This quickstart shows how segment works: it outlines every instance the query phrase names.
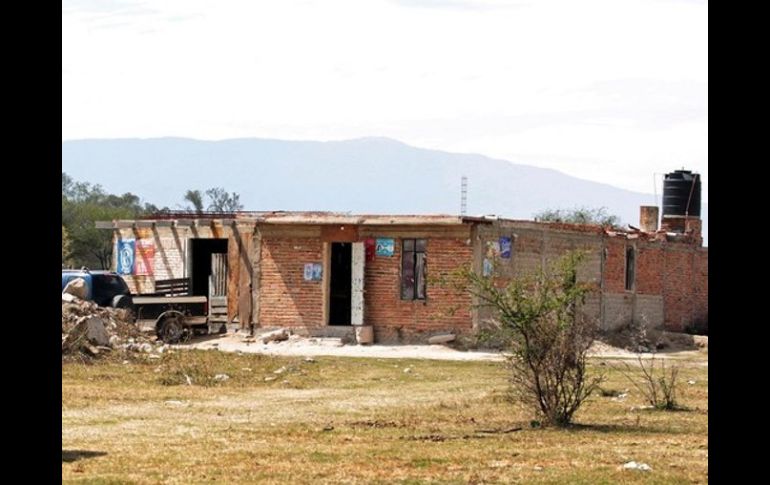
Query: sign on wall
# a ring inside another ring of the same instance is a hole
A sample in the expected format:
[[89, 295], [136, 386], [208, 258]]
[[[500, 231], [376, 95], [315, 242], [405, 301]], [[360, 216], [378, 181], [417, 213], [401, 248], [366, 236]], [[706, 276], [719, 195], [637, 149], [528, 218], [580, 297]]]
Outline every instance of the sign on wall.
[[511, 259], [512, 241], [512, 237], [500, 237], [499, 241], [500, 251], [500, 257], [506, 259]]
[[135, 255], [134, 274], [137, 275], [150, 276], [154, 274], [154, 265], [155, 245], [153, 240], [144, 239], [140, 239], [135, 241]]
[[485, 277], [490, 276], [493, 274], [494, 266], [492, 260], [488, 259], [489, 258], [484, 258], [483, 261], [483, 276]]
[[117, 274], [129, 275], [133, 273], [135, 258], [135, 239], [122, 239], [117, 242]]
[[322, 277], [322, 265], [319, 263], [306, 263], [304, 266], [304, 281], [321, 281]]
[[376, 256], [393, 256], [394, 252], [394, 248], [395, 244], [394, 239], [390, 238], [376, 238]]
[[364, 241], [365, 251], [365, 258], [367, 262], [371, 262], [375, 259], [376, 243], [374, 238], [369, 238]]

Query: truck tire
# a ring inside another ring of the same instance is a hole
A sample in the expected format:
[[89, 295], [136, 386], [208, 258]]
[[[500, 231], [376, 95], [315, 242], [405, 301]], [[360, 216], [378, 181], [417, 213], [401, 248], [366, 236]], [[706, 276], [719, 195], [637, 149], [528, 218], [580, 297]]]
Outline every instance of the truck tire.
[[132, 298], [128, 295], [116, 295], [111, 302], [111, 307], [118, 309], [132, 309], [133, 305]]
[[166, 316], [158, 325], [157, 332], [158, 338], [167, 344], [174, 344], [183, 340], [187, 333], [183, 323], [182, 318], [177, 315]]

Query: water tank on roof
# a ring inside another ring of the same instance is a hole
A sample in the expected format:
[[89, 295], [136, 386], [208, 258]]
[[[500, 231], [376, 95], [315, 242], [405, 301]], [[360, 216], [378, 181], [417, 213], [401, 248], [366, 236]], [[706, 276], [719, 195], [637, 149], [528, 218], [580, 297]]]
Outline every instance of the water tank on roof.
[[700, 217], [700, 206], [701, 184], [699, 174], [686, 170], [678, 170], [664, 175], [662, 213], [663, 217], [668, 216], [689, 216]]

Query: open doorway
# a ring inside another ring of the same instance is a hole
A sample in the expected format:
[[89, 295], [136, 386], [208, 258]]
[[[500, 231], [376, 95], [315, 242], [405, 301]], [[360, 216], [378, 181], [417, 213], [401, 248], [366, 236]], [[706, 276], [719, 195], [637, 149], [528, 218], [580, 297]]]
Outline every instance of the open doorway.
[[[221, 260], [226, 262], [228, 247], [228, 239], [209, 239], [197, 238], [195, 239], [190, 239], [191, 264], [190, 273], [191, 295], [211, 297], [210, 290], [216, 287], [222, 288], [218, 291], [226, 291], [226, 264], [217, 264], [217, 260]], [[221, 282], [225, 282], [223, 289]]]
[[351, 325], [351, 291], [352, 243], [332, 243], [331, 246], [329, 294], [329, 325]]

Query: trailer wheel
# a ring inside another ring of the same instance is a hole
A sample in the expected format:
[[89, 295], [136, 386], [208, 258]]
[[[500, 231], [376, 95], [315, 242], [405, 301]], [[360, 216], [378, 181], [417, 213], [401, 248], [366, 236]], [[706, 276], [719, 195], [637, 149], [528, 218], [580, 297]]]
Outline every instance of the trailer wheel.
[[186, 331], [181, 318], [177, 315], [166, 316], [159, 324], [157, 331], [158, 338], [167, 344], [172, 344], [180, 342], [186, 336]]

